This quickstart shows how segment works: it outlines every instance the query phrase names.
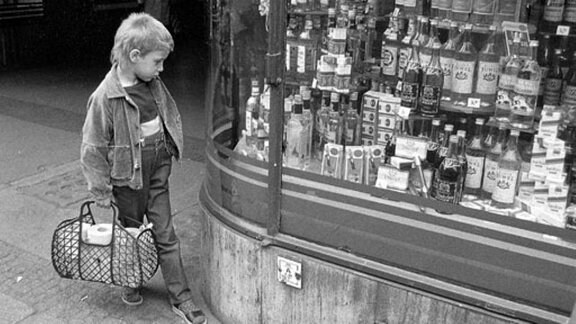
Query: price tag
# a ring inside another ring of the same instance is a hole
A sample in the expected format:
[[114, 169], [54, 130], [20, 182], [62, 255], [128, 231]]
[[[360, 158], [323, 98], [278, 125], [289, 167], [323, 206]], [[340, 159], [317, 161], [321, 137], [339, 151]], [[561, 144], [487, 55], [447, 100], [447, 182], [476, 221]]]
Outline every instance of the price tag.
[[557, 26], [556, 34], [560, 36], [568, 36], [570, 33], [570, 26], [560, 25]]
[[480, 108], [481, 101], [480, 98], [468, 98], [468, 102], [467, 106], [471, 108]]
[[413, 110], [407, 107], [402, 107], [401, 105], [398, 111], [398, 116], [402, 118], [403, 119], [409, 119], [410, 112]]

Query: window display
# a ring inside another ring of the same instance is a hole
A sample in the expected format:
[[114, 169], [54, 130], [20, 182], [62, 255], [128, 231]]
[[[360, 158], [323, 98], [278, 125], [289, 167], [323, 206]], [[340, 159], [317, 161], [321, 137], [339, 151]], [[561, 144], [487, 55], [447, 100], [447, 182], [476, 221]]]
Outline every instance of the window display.
[[[286, 33], [283, 146], [283, 166], [366, 185], [395, 190], [468, 207], [560, 227], [574, 227], [576, 210], [576, 191], [573, 152], [576, 140], [576, 77], [572, 45], [575, 11], [570, 1], [487, 1], [483, 0], [447, 1], [397, 0], [393, 5], [377, 0], [305, 0], [289, 2]], [[265, 81], [255, 73], [251, 77], [251, 92], [243, 95], [246, 109], [239, 109], [246, 118], [235, 151], [267, 162], [270, 104]]]

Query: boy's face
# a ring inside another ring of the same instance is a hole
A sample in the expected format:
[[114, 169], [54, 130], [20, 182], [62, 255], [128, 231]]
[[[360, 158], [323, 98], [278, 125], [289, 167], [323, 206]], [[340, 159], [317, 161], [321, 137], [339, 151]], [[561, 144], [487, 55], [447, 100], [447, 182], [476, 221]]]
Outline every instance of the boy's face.
[[143, 55], [139, 53], [133, 57], [133, 69], [135, 76], [144, 81], [147, 82], [151, 80], [160, 74], [163, 70], [163, 64], [169, 53], [168, 51], [156, 50]]

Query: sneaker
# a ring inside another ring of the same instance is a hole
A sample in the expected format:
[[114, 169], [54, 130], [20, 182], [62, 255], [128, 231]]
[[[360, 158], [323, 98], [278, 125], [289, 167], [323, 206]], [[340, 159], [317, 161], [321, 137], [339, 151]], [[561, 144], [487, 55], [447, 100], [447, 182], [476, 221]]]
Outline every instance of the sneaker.
[[172, 310], [179, 316], [188, 324], [206, 324], [207, 322], [206, 316], [204, 314], [192, 301], [193, 300], [189, 300], [177, 305], [173, 305]]
[[124, 287], [121, 294], [121, 298], [124, 303], [130, 306], [136, 306], [142, 304], [143, 300], [143, 298], [140, 293], [140, 289], [134, 288]]

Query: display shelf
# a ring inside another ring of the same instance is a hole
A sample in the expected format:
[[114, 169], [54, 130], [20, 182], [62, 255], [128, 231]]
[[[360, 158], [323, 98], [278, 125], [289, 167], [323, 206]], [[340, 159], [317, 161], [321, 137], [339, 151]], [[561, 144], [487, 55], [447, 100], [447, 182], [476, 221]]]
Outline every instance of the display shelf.
[[446, 112], [451, 112], [467, 114], [481, 115], [486, 116], [490, 115], [494, 113], [494, 107], [482, 108], [484, 107], [477, 108], [469, 106], [454, 105], [453, 103], [442, 101], [441, 103], [440, 110]]

